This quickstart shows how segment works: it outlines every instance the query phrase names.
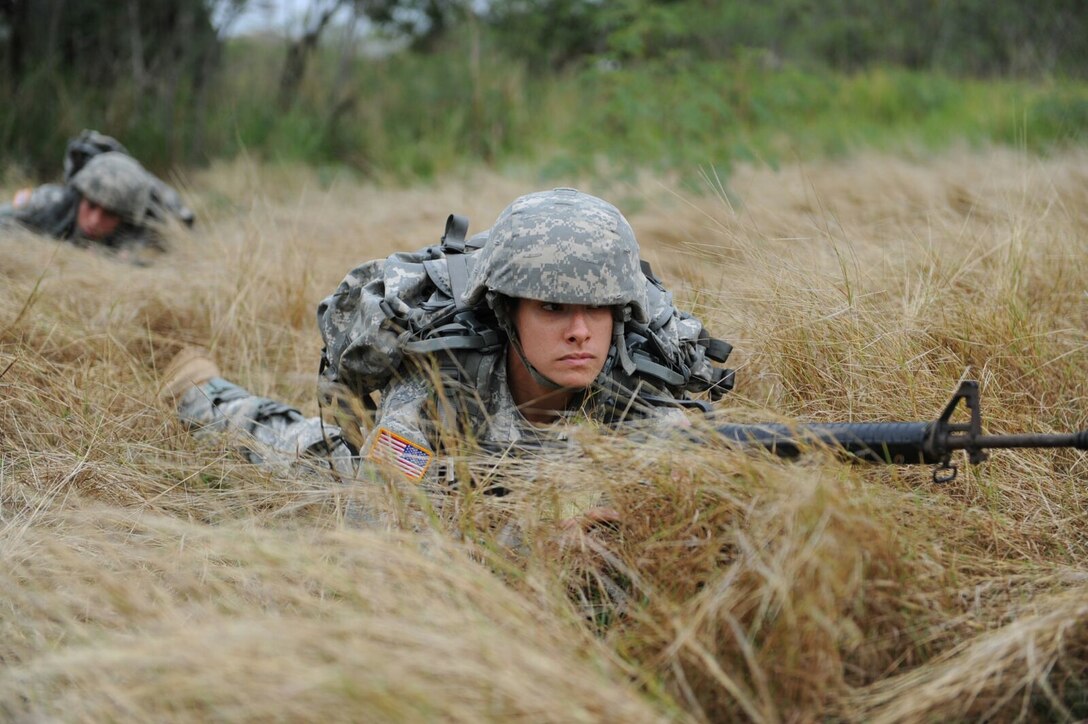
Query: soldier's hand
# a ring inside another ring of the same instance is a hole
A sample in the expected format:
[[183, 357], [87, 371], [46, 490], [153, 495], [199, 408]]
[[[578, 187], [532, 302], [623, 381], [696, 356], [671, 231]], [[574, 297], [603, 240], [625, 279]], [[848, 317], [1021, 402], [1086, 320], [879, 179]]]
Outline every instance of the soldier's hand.
[[33, 188], [24, 188], [17, 191], [14, 196], [12, 202], [12, 207], [17, 209], [27, 204], [31, 199], [33, 192]]

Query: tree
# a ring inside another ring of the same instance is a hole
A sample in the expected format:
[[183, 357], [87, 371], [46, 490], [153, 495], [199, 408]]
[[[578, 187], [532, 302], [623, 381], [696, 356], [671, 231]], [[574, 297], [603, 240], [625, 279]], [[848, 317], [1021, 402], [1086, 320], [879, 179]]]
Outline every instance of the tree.
[[282, 110], [288, 110], [293, 103], [304, 75], [309, 58], [317, 47], [323, 33], [336, 13], [349, 4], [349, 0], [331, 0], [317, 3], [306, 12], [306, 21], [310, 21], [310, 15], [316, 16], [304, 29], [299, 38], [288, 46], [280, 79], [277, 106]]
[[[1, 106], [18, 115], [18, 124], [0, 123], [0, 147], [42, 171], [57, 164], [66, 139], [88, 124], [111, 125], [106, 131], [125, 136], [124, 143], [135, 151], [145, 149], [144, 159], [161, 166], [187, 154], [175, 134], [179, 117], [195, 113], [209, 80], [219, 53], [220, 40], [211, 19], [218, 5], [237, 6], [242, 0], [178, 0], [168, 3], [117, 2], [109, 0], [0, 0], [0, 57], [4, 67]], [[71, 117], [68, 127], [58, 120]]]

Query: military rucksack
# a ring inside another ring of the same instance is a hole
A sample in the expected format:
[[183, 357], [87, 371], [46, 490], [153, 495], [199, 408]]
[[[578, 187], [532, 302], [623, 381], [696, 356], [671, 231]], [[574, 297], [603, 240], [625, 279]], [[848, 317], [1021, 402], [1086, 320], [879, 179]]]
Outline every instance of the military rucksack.
[[[325, 381], [343, 385], [373, 409], [370, 393], [383, 390], [408, 364], [438, 363], [444, 382], [474, 391], [486, 400], [489, 381], [507, 339], [486, 303], [469, 307], [461, 300], [476, 253], [488, 239], [486, 231], [466, 239], [468, 220], [451, 214], [440, 243], [414, 252], [401, 252], [357, 266], [318, 307], [317, 316], [324, 343], [321, 372]], [[617, 350], [614, 345], [599, 382], [607, 394], [617, 396], [610, 404], [631, 410], [630, 401], [621, 399], [625, 391], [650, 405], [708, 406], [692, 399], [691, 394], [704, 393], [714, 401], [733, 387], [733, 371], [715, 365], [725, 362], [732, 349], [728, 343], [711, 337], [697, 318], [674, 307], [671, 294], [653, 274], [648, 264], [642, 261], [647, 293], [647, 324], [628, 319], [624, 329], [625, 347]]]

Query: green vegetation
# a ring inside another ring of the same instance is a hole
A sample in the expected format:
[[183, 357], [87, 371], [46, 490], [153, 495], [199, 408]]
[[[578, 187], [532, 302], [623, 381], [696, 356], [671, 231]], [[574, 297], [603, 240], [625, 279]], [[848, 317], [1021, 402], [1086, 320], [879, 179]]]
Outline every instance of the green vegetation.
[[[435, 56], [402, 55], [358, 66], [349, 100], [329, 100], [332, 84], [318, 64], [302, 87], [298, 101], [286, 114], [275, 108], [273, 79], [259, 75], [269, 48], [254, 49], [248, 40], [231, 49], [218, 107], [227, 111], [214, 116], [203, 133], [211, 156], [255, 154], [267, 160], [343, 165], [367, 175], [410, 181], [483, 159], [494, 164], [532, 160], [551, 176], [600, 168], [676, 170], [693, 175], [706, 166], [724, 170], [739, 160], [775, 164], [797, 158], [838, 157], [867, 147], [888, 151], [939, 150], [958, 145], [1007, 144], [1041, 152], [1082, 142], [1088, 126], [1088, 83], [1054, 80], [1042, 85], [1025, 81], [960, 79], [930, 72], [881, 67], [846, 75], [835, 71], [761, 67], [757, 57], [725, 63], [674, 64], [663, 60], [628, 68], [590, 67], [543, 78], [531, 77], [522, 65], [493, 60], [474, 70], [467, 52]], [[151, 159], [164, 139], [153, 132], [128, 140], [137, 154], [144, 144]], [[334, 117], [326, 109], [341, 103], [347, 107]], [[86, 123], [111, 128], [106, 117]]]
[[1036, 88], [1021, 82], [956, 80], [943, 75], [896, 69], [874, 69], [850, 75], [794, 69], [765, 70], [750, 63], [704, 64], [679, 70], [662, 64], [629, 71], [587, 73], [578, 78], [580, 118], [567, 120], [561, 144], [584, 161], [587, 149], [597, 149], [611, 159], [623, 159], [639, 165], [689, 169], [702, 165], [726, 165], [735, 160], [757, 160], [774, 165], [785, 159], [837, 156], [864, 148], [901, 151], [915, 146], [937, 151], [958, 143], [1019, 144], [1039, 151], [1083, 139], [1088, 86], [1070, 84]]
[[[1088, 12], [1056, 0], [1021, 9], [1016, 3], [958, 3], [919, 13], [913, 4], [782, 0], [758, 4], [636, 0], [600, 4], [579, 0], [541, 0], [499, 4], [486, 15], [474, 15], [462, 2], [353, 4], [386, 34], [410, 32], [408, 48], [376, 58], [360, 54], [353, 24], [310, 27], [314, 43], [270, 37], [218, 38], [212, 26], [214, 2], [189, 0], [174, 14], [146, 11], [138, 27], [115, 38], [118, 19], [83, 8], [79, 20], [106, 50], [90, 57], [87, 42], [57, 55], [39, 27], [51, 16], [40, 9], [16, 72], [0, 82], [0, 157], [42, 177], [53, 175], [65, 140], [87, 126], [115, 134], [155, 170], [247, 153], [269, 160], [341, 166], [373, 178], [412, 181], [467, 164], [535, 163], [548, 175], [651, 167], [692, 176], [711, 166], [721, 175], [739, 160], [775, 164], [795, 158], [839, 157], [861, 148], [915, 152], [960, 145], [1006, 144], [1041, 152], [1083, 142], [1088, 124], [1088, 83], [1082, 78], [1088, 46]], [[406, 30], [391, 19], [400, 5], [432, 19], [428, 31]], [[13, 34], [21, 19], [0, 14], [0, 47], [16, 69]], [[77, 35], [73, 19], [62, 13], [59, 33]], [[41, 46], [44, 58], [32, 64], [27, 48]], [[354, 3], [327, 0], [315, 6], [330, 9]], [[198, 29], [186, 43], [184, 28]]]

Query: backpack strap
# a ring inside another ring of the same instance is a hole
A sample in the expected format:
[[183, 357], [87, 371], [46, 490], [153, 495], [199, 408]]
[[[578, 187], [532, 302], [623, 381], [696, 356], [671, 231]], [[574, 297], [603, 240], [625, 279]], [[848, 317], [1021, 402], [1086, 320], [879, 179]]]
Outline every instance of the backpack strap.
[[447, 219], [445, 231], [443, 235], [441, 245], [446, 257], [452, 295], [455, 307], [458, 312], [466, 308], [462, 298], [467, 286], [468, 277], [471, 270], [469, 257], [466, 253], [466, 246], [465, 241], [469, 223], [466, 217], [451, 213]]
[[707, 357], [716, 362], [723, 363], [727, 360], [733, 350], [733, 346], [729, 343], [723, 340], [711, 337], [705, 329], [701, 329], [698, 343], [705, 348], [705, 353]]
[[493, 351], [501, 345], [502, 339], [498, 331], [478, 321], [473, 310], [464, 303], [463, 298], [475, 258], [471, 253], [479, 248], [478, 244], [465, 242], [469, 223], [466, 217], [455, 214], [449, 214], [440, 247], [449, 281], [449, 292], [453, 302], [453, 311], [431, 322], [426, 329], [407, 333], [400, 339], [400, 346], [406, 352], [414, 354], [428, 354], [451, 350], [476, 350], [486, 354]]
[[428, 335], [425, 339], [411, 339], [406, 335], [400, 345], [405, 352], [416, 354], [426, 354], [446, 350], [484, 350], [498, 346], [502, 339], [496, 330], [474, 325], [470, 326], [456, 322], [433, 329], [427, 329]]
[[654, 377], [668, 385], [675, 386], [683, 386], [687, 381], [684, 375], [656, 362], [648, 355], [637, 352], [630, 355], [634, 363], [636, 371], [645, 374], [650, 375]]
[[447, 219], [444, 233], [441, 240], [442, 249], [448, 253], [461, 253], [465, 252], [467, 232], [469, 224], [468, 218], [462, 215], [456, 214], [450, 214]]

